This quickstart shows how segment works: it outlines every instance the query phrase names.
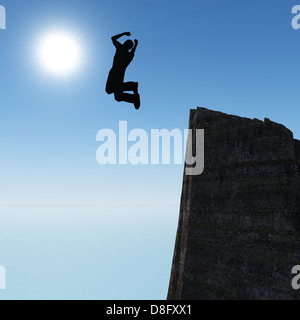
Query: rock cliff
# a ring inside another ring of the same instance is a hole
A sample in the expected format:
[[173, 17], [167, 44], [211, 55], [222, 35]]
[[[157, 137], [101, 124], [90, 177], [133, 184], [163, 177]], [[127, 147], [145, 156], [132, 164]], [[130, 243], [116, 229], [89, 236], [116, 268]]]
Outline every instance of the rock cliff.
[[283, 126], [267, 119], [263, 121], [244, 118], [202, 108], [190, 111], [189, 129], [205, 129], [205, 168], [203, 174], [198, 176], [184, 176], [179, 222], [168, 295], [169, 300], [180, 299], [300, 299], [300, 291], [293, 290], [291, 283], [293, 277], [291, 273], [292, 267], [300, 263], [300, 141], [294, 139], [292, 132]]

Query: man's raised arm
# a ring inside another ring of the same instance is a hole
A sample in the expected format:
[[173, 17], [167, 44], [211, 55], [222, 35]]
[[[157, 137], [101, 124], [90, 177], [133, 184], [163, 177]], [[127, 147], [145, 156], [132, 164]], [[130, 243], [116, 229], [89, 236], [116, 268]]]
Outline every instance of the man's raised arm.
[[132, 54], [135, 54], [136, 49], [138, 45], [138, 40], [135, 39], [134, 42], [135, 43], [134, 46], [131, 51]]
[[117, 40], [123, 36], [129, 36], [132, 34], [129, 32], [125, 32], [114, 36], [111, 38], [113, 43], [115, 47], [117, 47], [121, 45]]

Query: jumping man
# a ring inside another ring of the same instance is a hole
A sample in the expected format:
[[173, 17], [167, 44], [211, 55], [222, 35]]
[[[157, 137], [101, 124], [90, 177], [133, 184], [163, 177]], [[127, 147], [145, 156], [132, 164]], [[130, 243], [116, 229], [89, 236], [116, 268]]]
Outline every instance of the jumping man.
[[[119, 102], [124, 101], [124, 102], [133, 103], [137, 111], [140, 107], [140, 96], [138, 93], [138, 82], [124, 82], [125, 71], [129, 65], [132, 61], [138, 44], [138, 40], [130, 41], [132, 40], [127, 40], [123, 45], [117, 40], [124, 35], [129, 36], [132, 34], [130, 32], [126, 32], [112, 37], [112, 41], [116, 49], [112, 68], [109, 73], [106, 85], [106, 92], [110, 94], [114, 93], [115, 100]], [[134, 94], [124, 93], [127, 91], [132, 91]]]

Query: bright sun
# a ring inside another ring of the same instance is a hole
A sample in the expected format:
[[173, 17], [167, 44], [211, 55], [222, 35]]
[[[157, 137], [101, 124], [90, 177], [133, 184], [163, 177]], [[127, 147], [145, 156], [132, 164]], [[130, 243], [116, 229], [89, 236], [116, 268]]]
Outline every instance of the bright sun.
[[38, 52], [38, 56], [41, 64], [43, 68], [47, 71], [52, 73], [56, 75], [67, 75], [77, 70], [80, 64], [81, 60], [81, 49], [77, 39], [73, 36], [65, 32], [59, 31], [50, 33], [43, 38], [39, 45]]

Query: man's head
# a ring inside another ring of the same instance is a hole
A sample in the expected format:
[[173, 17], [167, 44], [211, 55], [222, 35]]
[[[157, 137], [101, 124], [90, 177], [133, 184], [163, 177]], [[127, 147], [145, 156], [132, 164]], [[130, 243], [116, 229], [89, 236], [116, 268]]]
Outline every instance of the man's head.
[[129, 40], [127, 40], [123, 45], [123, 46], [128, 52], [131, 48], [132, 50], [133, 45], [134, 45], [133, 41]]

